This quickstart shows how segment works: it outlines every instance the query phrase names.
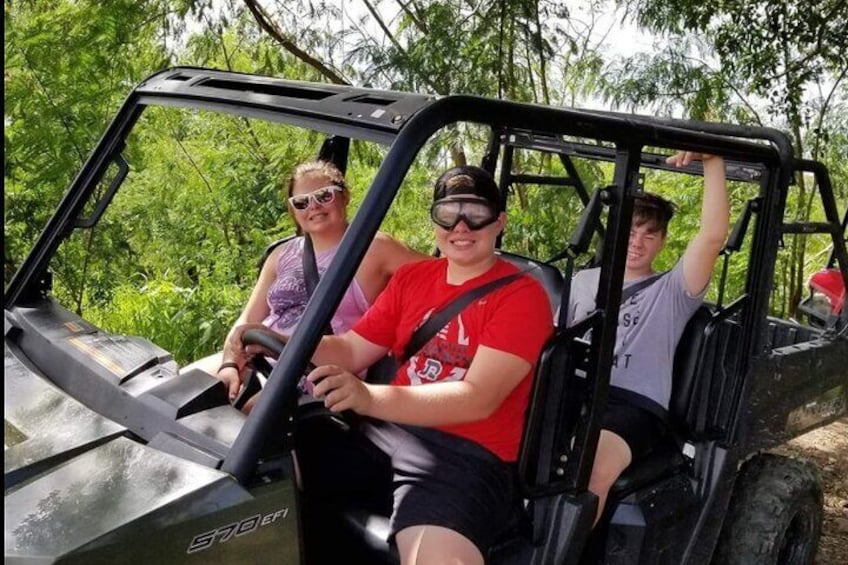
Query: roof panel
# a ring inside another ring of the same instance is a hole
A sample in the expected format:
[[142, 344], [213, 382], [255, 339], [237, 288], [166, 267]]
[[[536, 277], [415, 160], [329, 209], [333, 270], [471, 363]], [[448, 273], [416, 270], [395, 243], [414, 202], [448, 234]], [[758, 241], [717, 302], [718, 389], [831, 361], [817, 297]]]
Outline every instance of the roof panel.
[[187, 67], [177, 67], [160, 72], [150, 77], [137, 87], [135, 92], [143, 97], [145, 103], [201, 107], [272, 119], [274, 114], [300, 117], [295, 123], [331, 133], [336, 133], [388, 143], [414, 114], [434, 101], [435, 97], [431, 96], [340, 85], [311, 83], [238, 73]]

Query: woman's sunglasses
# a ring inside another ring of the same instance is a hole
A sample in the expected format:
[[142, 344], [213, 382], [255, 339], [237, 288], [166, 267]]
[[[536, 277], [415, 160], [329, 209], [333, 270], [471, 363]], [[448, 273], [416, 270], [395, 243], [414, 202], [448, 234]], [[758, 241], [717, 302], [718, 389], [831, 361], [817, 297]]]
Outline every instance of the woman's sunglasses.
[[306, 210], [309, 206], [310, 200], [314, 200], [317, 205], [323, 207], [333, 202], [335, 198], [335, 193], [343, 191], [342, 187], [331, 185], [316, 190], [307, 194], [293, 196], [289, 198], [289, 202], [294, 209], [299, 210]]
[[433, 203], [430, 210], [431, 218], [435, 224], [447, 230], [453, 230], [462, 220], [470, 230], [475, 231], [487, 226], [497, 221], [498, 217], [498, 212], [495, 206], [489, 202], [471, 198], [461, 199], [442, 200]]

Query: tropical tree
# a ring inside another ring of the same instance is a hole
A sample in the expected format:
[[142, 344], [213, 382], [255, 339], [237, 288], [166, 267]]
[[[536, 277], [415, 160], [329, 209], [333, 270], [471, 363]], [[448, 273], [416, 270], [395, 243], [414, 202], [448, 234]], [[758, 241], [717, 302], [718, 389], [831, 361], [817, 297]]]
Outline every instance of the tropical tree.
[[[829, 164], [844, 206], [848, 172], [844, 158], [848, 140], [845, 82], [844, 0], [827, 0], [818, 6], [804, 0], [788, 5], [760, 0], [746, 4], [721, 0], [707, 7], [684, 1], [621, 1], [630, 17], [666, 39], [671, 48], [607, 65], [607, 46], [614, 23], [604, 16], [605, 0], [483, 0], [118, 0], [106, 3], [89, 0], [34, 1], [5, 3], [5, 143], [4, 281], [8, 281], [128, 91], [144, 77], [164, 67], [184, 64], [298, 79], [441, 94], [468, 93], [548, 104], [579, 105], [600, 94], [614, 104], [702, 118], [781, 126], [792, 135], [800, 155], [819, 157]], [[157, 337], [157, 341], [184, 361], [215, 349], [256, 277], [255, 263], [266, 243], [294, 231], [280, 194], [286, 173], [297, 161], [315, 156], [321, 140], [317, 135], [280, 135], [280, 129], [240, 117], [175, 111], [144, 113], [124, 152], [132, 171], [106, 215], [94, 229], [73, 237], [53, 265], [59, 297], [105, 328]], [[430, 250], [429, 228], [424, 214], [433, 171], [466, 160], [479, 162], [489, 131], [462, 123], [434, 137], [419, 156], [383, 228], [421, 250]], [[573, 199], [552, 200], [548, 191], [517, 185], [509, 247], [545, 258], [561, 247], [562, 218], [580, 207]], [[353, 143], [348, 171], [356, 205], [379, 165], [384, 150], [371, 144]], [[557, 159], [516, 151], [514, 168], [538, 174], [563, 174]], [[790, 241], [785, 294], [799, 294], [804, 247]], [[578, 161], [577, 166], [591, 188], [609, 181], [609, 167]], [[801, 217], [815, 217], [808, 178], [791, 201]], [[651, 179], [660, 190], [678, 191], [681, 184], [660, 174]], [[678, 195], [694, 207], [699, 194], [694, 183]], [[674, 229], [683, 244], [695, 225], [685, 224]]]
[[[745, 124], [768, 125], [786, 130], [793, 142], [796, 156], [817, 159], [830, 156], [824, 149], [840, 138], [837, 131], [841, 126], [833, 117], [844, 104], [846, 75], [848, 71], [848, 36], [843, 32], [848, 24], [848, 2], [844, 0], [797, 0], [790, 2], [771, 0], [696, 2], [689, 0], [620, 0], [630, 18], [649, 31], [666, 36], [666, 47], [655, 54], [639, 54], [624, 59], [609, 67], [605, 97], [615, 104], [657, 106], [669, 112], [682, 107], [685, 114], [695, 119], [724, 119]], [[804, 288], [807, 237], [800, 235], [792, 238], [789, 255], [784, 263], [789, 275], [781, 279], [783, 299], [777, 308], [793, 316]], [[802, 174], [797, 177], [797, 190], [790, 202], [796, 221], [808, 221], [815, 212], [816, 189]], [[839, 183], [848, 182], [848, 178], [837, 177]]]
[[[5, 39], [4, 222], [4, 281], [8, 282], [21, 260], [24, 252], [45, 222], [62, 192], [82, 165], [130, 86], [155, 69], [169, 65], [165, 33], [180, 22], [181, 11], [166, 1], [137, 2], [126, 0], [104, 3], [91, 0], [50, 2], [35, 0], [31, 2], [7, 3], [4, 23]], [[80, 300], [82, 287], [70, 291]]]

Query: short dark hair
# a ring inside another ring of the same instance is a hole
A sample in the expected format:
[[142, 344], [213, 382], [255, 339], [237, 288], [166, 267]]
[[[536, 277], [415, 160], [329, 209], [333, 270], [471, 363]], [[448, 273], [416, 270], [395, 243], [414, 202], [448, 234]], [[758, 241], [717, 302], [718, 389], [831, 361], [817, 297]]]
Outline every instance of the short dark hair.
[[675, 212], [675, 205], [670, 201], [656, 194], [645, 192], [635, 194], [634, 200], [633, 225], [640, 226], [650, 222], [655, 226], [655, 231], [660, 231], [664, 236], [667, 232], [667, 227]]
[[461, 165], [448, 170], [435, 181], [433, 201], [436, 201], [453, 196], [468, 195], [481, 197], [492, 203], [497, 211], [502, 211], [501, 195], [496, 182], [490, 173], [480, 167], [469, 165]]

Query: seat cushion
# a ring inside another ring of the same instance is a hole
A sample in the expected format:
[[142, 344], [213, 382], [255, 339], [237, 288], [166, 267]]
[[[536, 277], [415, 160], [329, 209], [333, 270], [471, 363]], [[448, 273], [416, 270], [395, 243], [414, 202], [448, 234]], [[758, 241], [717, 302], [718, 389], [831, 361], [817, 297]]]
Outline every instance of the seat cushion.
[[687, 461], [676, 444], [669, 438], [643, 457], [630, 465], [615, 482], [610, 492], [610, 499], [620, 499], [631, 493], [671, 475], [686, 465]]

